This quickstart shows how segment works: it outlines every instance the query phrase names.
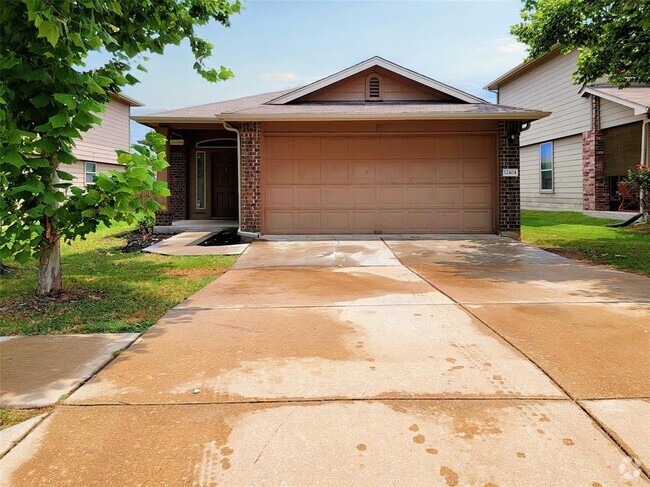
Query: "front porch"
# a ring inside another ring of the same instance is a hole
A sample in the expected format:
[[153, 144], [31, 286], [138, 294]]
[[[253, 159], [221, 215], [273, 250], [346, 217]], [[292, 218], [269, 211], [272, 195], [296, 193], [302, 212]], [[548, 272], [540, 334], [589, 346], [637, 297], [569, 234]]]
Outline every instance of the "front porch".
[[157, 234], [176, 234], [184, 232], [218, 232], [225, 229], [239, 229], [239, 220], [185, 220], [180, 220], [172, 221], [170, 225], [154, 225], [153, 232]]

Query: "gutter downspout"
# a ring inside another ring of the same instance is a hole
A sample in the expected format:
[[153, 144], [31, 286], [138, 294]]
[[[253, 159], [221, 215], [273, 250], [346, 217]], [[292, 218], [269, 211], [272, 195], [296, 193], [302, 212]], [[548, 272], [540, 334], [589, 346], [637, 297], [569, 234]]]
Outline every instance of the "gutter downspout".
[[254, 238], [258, 238], [261, 234], [254, 232], [246, 232], [241, 230], [241, 197], [242, 193], [241, 176], [241, 139], [239, 130], [235, 128], [228, 124], [228, 122], [222, 121], [223, 127], [227, 130], [236, 133], [237, 139], [237, 160], [238, 182], [238, 229], [237, 231], [238, 235]]

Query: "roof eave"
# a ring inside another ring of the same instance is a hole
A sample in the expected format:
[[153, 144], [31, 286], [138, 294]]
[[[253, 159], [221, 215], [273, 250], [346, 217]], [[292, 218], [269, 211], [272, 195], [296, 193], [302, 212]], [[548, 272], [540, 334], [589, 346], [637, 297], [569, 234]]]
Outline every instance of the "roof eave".
[[269, 115], [253, 114], [249, 115], [243, 114], [217, 115], [216, 119], [219, 123], [228, 122], [303, 121], [339, 121], [356, 120], [363, 121], [386, 120], [509, 120], [532, 121], [549, 116], [551, 112], [537, 112], [521, 113], [509, 112], [503, 113], [430, 113], [408, 114], [334, 114], [330, 115], [318, 114], [277, 114]]
[[650, 113], [650, 107], [617, 97], [608, 93], [603, 92], [597, 89], [592, 87], [586, 86], [581, 89], [580, 93], [583, 97], [588, 94], [599, 97], [618, 104], [625, 106], [634, 110], [634, 115], [642, 115]]
[[484, 88], [486, 90], [495, 91], [508, 82], [510, 82], [520, 74], [528, 70], [561, 53], [559, 46], [556, 46], [548, 52], [538, 57], [521, 63], [487, 84]]
[[144, 106], [144, 104], [122, 93], [110, 93], [109, 97], [110, 96], [117, 100], [122, 102], [125, 103], [131, 107], [140, 107]]

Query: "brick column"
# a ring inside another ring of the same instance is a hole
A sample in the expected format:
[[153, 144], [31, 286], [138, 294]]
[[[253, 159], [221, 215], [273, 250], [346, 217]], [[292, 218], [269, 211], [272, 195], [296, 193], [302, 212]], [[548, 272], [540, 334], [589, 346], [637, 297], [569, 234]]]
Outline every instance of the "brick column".
[[500, 121], [498, 128], [498, 201], [497, 230], [499, 235], [520, 239], [521, 214], [520, 209], [520, 177], [503, 177], [503, 169], [520, 169], [520, 154], [519, 139], [521, 123], [517, 121]]
[[241, 211], [241, 216], [240, 227], [242, 231], [257, 233], [261, 231], [261, 213], [260, 209], [261, 203], [261, 170], [260, 166], [261, 158], [261, 137], [260, 124], [256, 122], [247, 122], [242, 124], [240, 131], [240, 136], [241, 152], [240, 156], [241, 164], [241, 195], [240, 199]]
[[171, 225], [172, 221], [187, 219], [187, 160], [185, 146], [169, 146], [168, 154], [168, 161], [170, 165], [167, 170], [168, 172], [168, 184], [171, 194], [168, 199], [168, 205], [166, 210], [156, 212], [156, 225], [165, 226]]
[[609, 210], [609, 182], [604, 172], [604, 135], [600, 127], [600, 98], [592, 95], [591, 100], [592, 130], [583, 133], [582, 149], [583, 169], [583, 209], [588, 210], [605, 211]]

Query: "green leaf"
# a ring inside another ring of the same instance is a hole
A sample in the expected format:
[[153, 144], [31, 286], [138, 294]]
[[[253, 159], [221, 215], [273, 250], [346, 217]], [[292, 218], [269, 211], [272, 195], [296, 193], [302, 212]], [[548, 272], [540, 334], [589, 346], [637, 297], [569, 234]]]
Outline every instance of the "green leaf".
[[38, 27], [38, 38], [46, 38], [50, 44], [54, 47], [57, 45], [60, 33], [58, 27], [55, 23], [48, 21], [43, 21]]
[[53, 95], [53, 96], [55, 100], [63, 104], [67, 107], [71, 109], [73, 109], [76, 107], [76, 103], [73, 95], [67, 94], [57, 93]]
[[56, 173], [59, 179], [65, 181], [73, 181], [75, 177], [71, 174], [67, 172], [61, 170], [57, 170]]
[[49, 118], [49, 124], [51, 124], [52, 128], [57, 128], [62, 127], [66, 125], [70, 122], [70, 119], [66, 113], [59, 113]]
[[10, 164], [18, 168], [19, 168], [26, 164], [24, 159], [20, 153], [16, 151], [10, 151], [12, 152], [5, 153], [2, 157], [2, 161]]

